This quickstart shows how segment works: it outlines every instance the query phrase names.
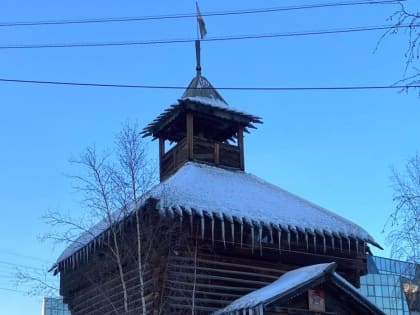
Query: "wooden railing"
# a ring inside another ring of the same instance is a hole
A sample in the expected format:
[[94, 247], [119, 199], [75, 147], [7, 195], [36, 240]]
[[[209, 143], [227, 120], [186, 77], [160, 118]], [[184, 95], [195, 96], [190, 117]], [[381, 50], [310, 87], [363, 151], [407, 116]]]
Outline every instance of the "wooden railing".
[[183, 164], [188, 160], [188, 152], [186, 143], [186, 139], [184, 138], [162, 156], [160, 163], [160, 172], [161, 180], [164, 179], [170, 175], [175, 171]]
[[188, 156], [188, 147], [185, 137], [161, 157], [160, 166], [160, 171], [161, 179], [165, 179], [179, 168], [183, 164], [188, 160], [192, 160], [206, 163], [216, 165], [240, 169], [244, 169], [241, 161], [240, 150], [238, 146], [230, 145], [225, 143], [210, 141], [210, 140], [198, 137], [193, 137], [193, 148], [191, 157]]
[[194, 137], [193, 152], [193, 159], [199, 161], [217, 165], [225, 166], [235, 168], [241, 168], [240, 161], [240, 152], [238, 147], [224, 143], [210, 141], [204, 138]]

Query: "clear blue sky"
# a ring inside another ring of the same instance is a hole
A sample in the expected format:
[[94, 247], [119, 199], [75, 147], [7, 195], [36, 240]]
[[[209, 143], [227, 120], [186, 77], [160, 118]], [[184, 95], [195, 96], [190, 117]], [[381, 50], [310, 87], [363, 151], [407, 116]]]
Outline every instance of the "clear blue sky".
[[[378, 242], [386, 246], [382, 229], [393, 207], [390, 183], [391, 167], [402, 168], [406, 160], [419, 149], [419, 128], [420, 106], [416, 92], [400, 93], [395, 90], [370, 90], [366, 91], [304, 92], [221, 91], [231, 106], [263, 117], [265, 123], [246, 137], [246, 167], [248, 171], [354, 221], [369, 231]], [[146, 125], [183, 93], [177, 90], [116, 89], [0, 83], [0, 194], [1, 198], [0, 243], [0, 305], [4, 314], [40, 314], [41, 299], [5, 289], [26, 290], [10, 284], [16, 264], [40, 268], [51, 265], [63, 248], [39, 242], [37, 237], [50, 230], [39, 218], [49, 209], [60, 209], [77, 215], [81, 212], [77, 195], [72, 190], [70, 181], [63, 175], [73, 172], [67, 161], [93, 143], [100, 148], [112, 147], [113, 136], [127, 120], [136, 121], [142, 126]], [[361, 32], [347, 34], [215, 42], [203, 42], [202, 47], [203, 74], [216, 86], [311, 86], [391, 84], [403, 77], [405, 38], [403, 34], [384, 40], [375, 54], [374, 49], [382, 32]], [[85, 48], [0, 50], [0, 78], [186, 86], [194, 75], [195, 61], [193, 43], [184, 44]], [[386, 19], [397, 7], [393, 5], [376, 5], [279, 12], [268, 14], [216, 17], [205, 17], [209, 37], [220, 36], [288, 32], [389, 24]], [[195, 19], [80, 25], [0, 28], [0, 45], [192, 38], [196, 36]], [[0, 12], [0, 22], [160, 15], [195, 12], [195, 1], [44, 1], [3, 0]], [[293, 1], [219, 1], [201, 0], [201, 12], [273, 7], [324, 2], [315, 0]], [[150, 143], [151, 156], [157, 157], [157, 143]], [[388, 256], [389, 251], [375, 251], [376, 254]]]

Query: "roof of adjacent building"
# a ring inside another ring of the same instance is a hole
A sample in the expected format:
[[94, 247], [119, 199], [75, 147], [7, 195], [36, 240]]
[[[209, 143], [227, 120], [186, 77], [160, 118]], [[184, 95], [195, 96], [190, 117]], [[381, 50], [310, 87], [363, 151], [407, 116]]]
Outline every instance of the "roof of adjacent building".
[[[352, 238], [379, 246], [368, 232], [356, 224], [326, 209], [293, 194], [253, 175], [242, 171], [226, 169], [193, 162], [188, 162], [169, 178], [156, 186], [142, 196], [142, 203], [131, 209], [133, 211], [140, 209], [149, 199], [157, 200], [157, 208], [165, 215], [173, 213], [180, 216], [184, 213], [206, 216], [214, 219], [249, 224], [258, 228], [264, 227], [286, 231], [293, 231], [297, 230], [324, 235], [335, 235], [346, 238]], [[89, 231], [84, 233], [63, 252], [57, 260], [57, 264], [66, 259], [85, 246], [107, 230], [109, 226], [104, 222], [100, 222]], [[115, 221], [122, 220], [123, 216], [116, 212]]]
[[238, 314], [239, 312], [246, 311], [267, 305], [285, 297], [300, 290], [305, 291], [318, 280], [328, 278], [330, 279], [354, 298], [361, 304], [370, 309], [375, 314], [384, 314], [381, 310], [372, 303], [365, 297], [359, 293], [355, 287], [335, 272], [337, 264], [335, 262], [307, 266], [295, 269], [284, 274], [271, 284], [245, 295], [234, 301], [224, 308], [213, 313], [213, 315], [217, 315]]

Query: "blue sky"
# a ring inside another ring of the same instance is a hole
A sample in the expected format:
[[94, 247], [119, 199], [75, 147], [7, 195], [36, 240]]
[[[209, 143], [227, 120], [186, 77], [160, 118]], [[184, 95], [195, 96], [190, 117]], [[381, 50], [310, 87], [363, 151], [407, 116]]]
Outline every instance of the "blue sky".
[[[230, 106], [264, 117], [264, 124], [245, 138], [247, 171], [325, 207], [357, 223], [369, 231], [378, 242], [386, 246], [382, 229], [393, 207], [390, 183], [391, 167], [402, 168], [406, 160], [418, 150], [420, 105], [416, 92], [400, 93], [395, 90], [369, 90], [365, 91], [276, 91], [221, 91]], [[40, 242], [37, 237], [49, 231], [49, 227], [42, 223], [41, 216], [49, 209], [58, 209], [77, 215], [83, 214], [77, 197], [66, 175], [76, 171], [67, 161], [92, 144], [104, 149], [112, 146], [114, 135], [128, 119], [144, 126], [182, 95], [182, 90], [118, 89], [0, 83], [1, 106], [0, 123], [0, 192], [1, 197], [0, 250], [0, 302], [4, 314], [40, 314], [41, 298], [3, 289], [26, 290], [12, 286], [11, 281], [16, 264], [39, 268], [51, 265], [63, 247]], [[343, 34], [202, 43], [202, 59], [203, 73], [215, 86], [311, 86], [392, 84], [403, 76], [406, 38], [403, 34], [385, 39], [375, 53], [375, 47], [382, 32], [361, 32]], [[85, 48], [0, 50], [0, 78], [92, 82], [186, 86], [194, 75], [195, 63], [193, 43], [179, 44]], [[393, 5], [372, 5], [282, 12], [239, 16], [205, 17], [209, 37], [220, 36], [287, 32], [388, 24], [387, 18], [397, 7]], [[192, 38], [196, 36], [195, 19], [157, 21], [79, 25], [23, 27], [0, 27], [0, 45]], [[194, 12], [195, 1], [44, 1], [2, 0], [1, 22], [161, 15]], [[214, 1], [204, 0], [199, 2], [202, 12], [274, 7], [323, 2], [319, 1]], [[151, 157], [157, 157], [157, 143], [150, 143]], [[375, 251], [376, 254], [387, 256], [389, 251]]]

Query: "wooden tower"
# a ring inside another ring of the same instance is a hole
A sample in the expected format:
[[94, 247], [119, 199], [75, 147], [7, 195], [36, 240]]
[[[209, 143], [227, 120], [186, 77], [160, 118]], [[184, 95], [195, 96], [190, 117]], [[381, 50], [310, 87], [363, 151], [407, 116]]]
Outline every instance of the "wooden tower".
[[[234, 169], [244, 170], [245, 166], [244, 157], [244, 147], [243, 134], [250, 128], [255, 128], [254, 123], [261, 123], [261, 118], [232, 109], [218, 92], [201, 73], [200, 58], [200, 42], [196, 41], [197, 71], [195, 76], [178, 102], [170, 107], [143, 130], [143, 136], [151, 136], [155, 139], [159, 139], [159, 153], [160, 175], [161, 181], [167, 178], [182, 166], [186, 161], [194, 161]], [[174, 144], [168, 151], [165, 146], [166, 141]]]
[[[110, 224], [102, 221], [84, 233], [63, 252], [51, 270], [60, 274], [60, 291], [74, 315], [100, 315], [123, 314], [124, 306], [130, 309], [124, 314], [142, 314], [142, 298], [147, 302], [147, 314], [186, 314], [207, 315], [225, 307], [234, 300], [269, 284], [286, 272], [308, 265], [336, 262], [336, 272], [357, 286], [361, 275], [366, 274], [366, 255], [369, 244], [379, 246], [364, 229], [332, 212], [292, 194], [245, 171], [244, 144], [244, 133], [262, 121], [259, 117], [231, 108], [219, 93], [201, 73], [199, 41], [196, 41], [197, 73], [179, 100], [161, 114], [143, 130], [142, 134], [159, 140], [160, 183], [143, 195], [135, 205], [116, 213], [117, 221]], [[134, 254], [139, 245], [149, 249], [141, 282], [137, 258]], [[122, 251], [121, 266], [118, 270], [112, 257], [117, 243]], [[126, 282], [126, 304], [122, 303], [122, 277]], [[142, 231], [136, 224], [141, 221]]]

